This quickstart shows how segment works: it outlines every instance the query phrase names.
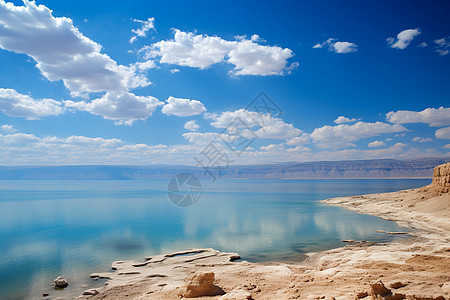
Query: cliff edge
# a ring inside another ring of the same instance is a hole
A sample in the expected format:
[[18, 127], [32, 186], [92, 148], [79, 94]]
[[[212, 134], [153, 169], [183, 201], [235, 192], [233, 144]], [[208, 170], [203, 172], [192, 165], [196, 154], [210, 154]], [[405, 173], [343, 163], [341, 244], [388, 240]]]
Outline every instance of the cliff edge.
[[431, 186], [437, 189], [439, 193], [449, 193], [450, 191], [450, 163], [446, 163], [435, 167], [433, 174], [433, 178]]

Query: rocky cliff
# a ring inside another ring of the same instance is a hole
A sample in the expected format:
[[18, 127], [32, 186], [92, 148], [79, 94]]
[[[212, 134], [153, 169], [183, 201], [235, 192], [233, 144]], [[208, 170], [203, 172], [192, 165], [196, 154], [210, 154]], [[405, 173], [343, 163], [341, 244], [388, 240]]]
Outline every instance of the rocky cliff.
[[450, 163], [446, 163], [441, 165], [440, 165], [435, 168], [433, 174], [432, 186], [436, 188], [437, 188], [440, 193], [446, 193], [450, 192]]

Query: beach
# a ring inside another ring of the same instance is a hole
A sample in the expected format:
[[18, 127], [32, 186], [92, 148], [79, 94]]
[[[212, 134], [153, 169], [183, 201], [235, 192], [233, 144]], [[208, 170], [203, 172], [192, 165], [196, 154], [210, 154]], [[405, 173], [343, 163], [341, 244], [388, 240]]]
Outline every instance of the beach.
[[277, 262], [260, 264], [237, 260], [238, 253], [224, 253], [211, 249], [196, 249], [184, 252], [149, 257], [141, 261], [113, 262], [114, 272], [91, 274], [92, 278], [105, 278], [109, 279], [103, 288], [87, 291], [80, 299], [177, 299], [191, 297], [190, 292], [199, 288], [201, 294], [195, 295], [197, 299], [376, 299], [448, 299], [450, 295], [450, 196], [449, 191], [450, 163], [435, 168], [432, 184], [421, 188], [389, 193], [327, 199], [322, 202], [397, 222], [401, 226], [411, 228], [413, 232], [384, 232], [388, 234], [409, 235], [403, 239], [388, 243], [373, 243], [369, 241], [348, 241], [345, 247], [317, 253], [309, 253], [307, 259], [300, 263], [289, 263]]

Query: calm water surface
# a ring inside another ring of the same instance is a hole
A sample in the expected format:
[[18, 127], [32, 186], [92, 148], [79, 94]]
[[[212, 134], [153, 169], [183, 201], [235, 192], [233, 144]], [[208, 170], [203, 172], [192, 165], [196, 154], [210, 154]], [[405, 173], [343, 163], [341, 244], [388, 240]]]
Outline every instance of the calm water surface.
[[[166, 191], [169, 180], [98, 181], [0, 181], [0, 299], [40, 299], [43, 292], [50, 292], [49, 300], [61, 297], [71, 299], [89, 287], [101, 286], [102, 282], [95, 282], [89, 278], [89, 273], [109, 270], [112, 260], [141, 259], [146, 256], [197, 247], [208, 247], [240, 253], [243, 259], [250, 261], [269, 261], [274, 260], [301, 261], [305, 252], [317, 251], [343, 246], [342, 239], [386, 241], [392, 238], [375, 230], [402, 231], [395, 223], [322, 204], [317, 201], [332, 197], [394, 191], [402, 189], [419, 187], [431, 183], [428, 179], [367, 180], [219, 180], [213, 183], [203, 181], [203, 193], [199, 202], [188, 208], [180, 208], [169, 202]], [[60, 274], [69, 280], [69, 288], [63, 291], [53, 291], [50, 284]]]

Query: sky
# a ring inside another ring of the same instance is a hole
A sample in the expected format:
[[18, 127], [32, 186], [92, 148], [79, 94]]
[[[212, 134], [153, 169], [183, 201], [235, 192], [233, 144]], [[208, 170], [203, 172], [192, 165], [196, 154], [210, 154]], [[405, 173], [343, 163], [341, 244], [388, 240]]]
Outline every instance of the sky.
[[159, 164], [209, 166], [335, 160], [434, 157], [450, 156], [450, 1], [275, 1], [232, 1], [212, 3], [207, 1], [11, 1], [0, 0], [0, 165], [152, 165]]

